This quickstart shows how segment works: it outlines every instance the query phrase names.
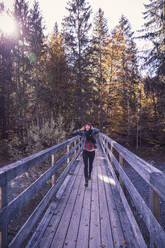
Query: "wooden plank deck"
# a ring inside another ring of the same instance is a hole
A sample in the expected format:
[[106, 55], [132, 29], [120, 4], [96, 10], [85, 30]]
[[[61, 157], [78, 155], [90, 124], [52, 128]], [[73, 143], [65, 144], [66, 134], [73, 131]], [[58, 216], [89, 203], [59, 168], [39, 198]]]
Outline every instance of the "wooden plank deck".
[[26, 247], [27, 248], [65, 248], [63, 247], [72, 248], [76, 247], [79, 248], [136, 248], [143, 248], [139, 244], [134, 233], [134, 229], [130, 224], [129, 219], [121, 201], [120, 194], [116, 188], [116, 184], [108, 169], [108, 163], [104, 153], [99, 145], [94, 162], [94, 166], [92, 174], [92, 178], [89, 182], [88, 188], [84, 187], [83, 163], [81, 155], [80, 157], [80, 161], [72, 175], [68, 175], [70, 178], [65, 188], [63, 194], [59, 194], [57, 201], [52, 203], [47, 211], [40, 224], [37, 228], [33, 236]]

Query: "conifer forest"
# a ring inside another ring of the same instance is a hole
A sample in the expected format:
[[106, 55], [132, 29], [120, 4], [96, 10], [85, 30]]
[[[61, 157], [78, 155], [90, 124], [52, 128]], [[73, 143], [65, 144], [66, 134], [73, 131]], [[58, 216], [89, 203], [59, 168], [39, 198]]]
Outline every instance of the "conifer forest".
[[[7, 155], [11, 160], [16, 160], [51, 146], [71, 136], [72, 131], [83, 126], [86, 122], [90, 122], [113, 139], [130, 148], [139, 149], [145, 146], [158, 149], [163, 149], [165, 144], [165, 5], [163, 0], [148, 0], [148, 4], [145, 4], [144, 25], [138, 32], [139, 36], [135, 36], [129, 21], [126, 16], [122, 15], [119, 21], [113, 29], [109, 30], [104, 10], [100, 8], [94, 15], [94, 19], [91, 19], [92, 8], [86, 0], [70, 0], [66, 2], [67, 15], [64, 16], [61, 25], [57, 24], [55, 16], [54, 29], [49, 35], [45, 34], [44, 20], [37, 0], [31, 8], [27, 0], [15, 0], [13, 10], [5, 10], [5, 4], [0, 3], [0, 14], [5, 11], [14, 17], [17, 23], [19, 32], [15, 38], [6, 35], [0, 30], [0, 148], [0, 156]], [[146, 50], [138, 51], [136, 44], [136, 39], [150, 42], [151, 46], [146, 46]]]

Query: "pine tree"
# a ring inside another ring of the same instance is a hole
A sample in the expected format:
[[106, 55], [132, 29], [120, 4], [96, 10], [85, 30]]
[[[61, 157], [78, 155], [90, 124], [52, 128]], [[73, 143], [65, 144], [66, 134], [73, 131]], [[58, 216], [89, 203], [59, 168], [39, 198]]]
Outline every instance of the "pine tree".
[[81, 87], [84, 64], [84, 56], [86, 52], [89, 43], [88, 32], [91, 28], [91, 24], [88, 23], [89, 21], [90, 16], [91, 12], [91, 7], [87, 4], [85, 0], [72, 0], [68, 2], [68, 6], [66, 9], [68, 10], [69, 14], [68, 16], [63, 19], [63, 33], [65, 41], [66, 48], [65, 52], [66, 52], [69, 64], [73, 69], [76, 74], [76, 81], [80, 83]]
[[42, 121], [42, 91], [44, 82], [42, 82], [42, 74], [45, 69], [45, 64], [43, 60], [41, 60], [42, 55], [43, 55], [46, 50], [46, 48], [44, 42], [45, 37], [43, 32], [44, 28], [42, 22], [42, 17], [40, 11], [38, 2], [35, 1], [33, 7], [30, 11], [29, 18], [29, 36], [27, 37], [27, 41], [29, 45], [28, 58], [31, 65], [31, 79], [32, 83], [28, 86], [31, 87], [33, 86], [34, 92], [33, 103], [35, 107], [35, 116], [37, 123], [37, 124], [40, 128]]
[[70, 87], [68, 77], [69, 79], [68, 67], [66, 61], [66, 56], [64, 51], [64, 47], [61, 34], [58, 30], [58, 26], [55, 22], [54, 30], [50, 37], [48, 45], [47, 64], [47, 70], [48, 80], [51, 90], [51, 103], [52, 107], [51, 110], [53, 114], [54, 118], [55, 118], [61, 114], [62, 115], [65, 113], [66, 116], [67, 114], [72, 101], [71, 96], [72, 98], [72, 93]]
[[[71, 82], [73, 86], [74, 90], [74, 106], [75, 119], [79, 119], [88, 107], [84, 95], [87, 95], [86, 90], [88, 86], [87, 82], [88, 80], [86, 72], [86, 55], [88, 48], [89, 42], [89, 38], [88, 33], [91, 27], [89, 20], [91, 12], [91, 8], [89, 4], [84, 0], [70, 0], [67, 4], [68, 16], [63, 19], [63, 34], [65, 46], [65, 50], [67, 61], [71, 71]], [[80, 104], [81, 101], [81, 106]]]
[[[13, 70], [12, 66], [13, 62], [13, 57], [14, 41], [9, 37], [4, 35], [0, 29], [0, 132], [1, 130], [0, 136], [3, 138], [7, 138], [9, 129], [11, 124], [11, 120], [13, 117], [13, 112], [12, 107], [13, 105], [11, 100], [12, 88], [12, 74]], [[4, 11], [5, 7], [3, 3], [0, 3], [0, 13]]]
[[151, 79], [150, 81], [152, 84], [152, 94], [157, 98], [157, 102], [156, 105], [157, 105], [155, 113], [155, 124], [153, 125], [156, 125], [157, 118], [161, 118], [163, 121], [165, 117], [165, 81], [165, 37], [165, 5], [164, 0], [150, 0], [148, 4], [145, 5], [146, 10], [144, 14], [145, 23], [142, 38], [143, 38], [147, 41], [151, 41], [152, 45], [152, 46], [148, 51], [147, 55], [145, 58], [145, 65], [148, 69], [149, 75]]
[[111, 69], [110, 72], [109, 92], [111, 92], [111, 101], [110, 103], [112, 107], [111, 113], [115, 129], [117, 129], [126, 134], [127, 132], [127, 141], [129, 144], [131, 131], [131, 126], [133, 126], [133, 119], [137, 117], [135, 116], [136, 110], [136, 92], [138, 76], [136, 52], [136, 47], [133, 38], [133, 33], [130, 26], [129, 21], [123, 16], [122, 16], [117, 27], [113, 30], [112, 34], [112, 38], [108, 44], [109, 50], [109, 64]]
[[154, 76], [157, 75], [159, 69], [164, 59], [164, 13], [163, 15], [164, 11], [163, 12], [164, 7], [163, 5], [164, 1], [162, 0], [149, 0], [149, 4], [145, 4], [146, 11], [144, 13], [144, 17], [145, 21], [144, 25], [144, 29], [142, 30], [143, 34], [141, 37], [142, 38], [151, 42], [152, 44], [148, 50], [148, 52], [145, 58], [145, 66], [148, 66], [150, 75]]
[[130, 26], [129, 21], [123, 16], [122, 16], [119, 23], [119, 27], [121, 30], [123, 37], [124, 47], [124, 51], [121, 58], [122, 69], [123, 69], [120, 76], [120, 79], [123, 85], [122, 87], [123, 101], [123, 106], [127, 106], [127, 140], [128, 144], [130, 142], [131, 126], [131, 119], [137, 117], [133, 114], [136, 110], [137, 109], [133, 106], [136, 106], [136, 97], [135, 86], [137, 85], [138, 75], [137, 67], [136, 46], [134, 41], [133, 40], [133, 33]]
[[104, 91], [104, 86], [106, 85], [107, 75], [107, 68], [105, 67], [105, 63], [107, 55], [107, 43], [109, 39], [107, 21], [104, 16], [104, 12], [100, 9], [99, 9], [94, 18], [94, 26], [92, 35], [91, 48], [90, 46], [89, 59], [90, 63], [89, 68], [90, 69], [92, 74], [90, 78], [90, 81], [93, 85], [93, 99], [94, 97], [93, 102], [98, 104], [97, 105], [98, 121], [100, 123], [100, 127], [104, 126], [103, 125], [103, 121], [105, 117], [104, 114], [104, 98], [105, 100]]
[[19, 26], [18, 31], [17, 40], [15, 44], [15, 47], [13, 51], [14, 58], [13, 69], [13, 84], [15, 85], [13, 97], [13, 109], [15, 113], [17, 113], [15, 116], [14, 123], [13, 123], [16, 128], [18, 132], [23, 138], [24, 134], [24, 132], [26, 128], [27, 123], [26, 119], [26, 115], [28, 107], [28, 97], [27, 86], [30, 81], [30, 74], [29, 72], [31, 68], [30, 62], [28, 58], [29, 49], [29, 45], [27, 41], [28, 38], [30, 34], [29, 23], [29, 8], [28, 3], [24, 0], [15, 0], [14, 5], [14, 10], [13, 14], [17, 22], [18, 28]]

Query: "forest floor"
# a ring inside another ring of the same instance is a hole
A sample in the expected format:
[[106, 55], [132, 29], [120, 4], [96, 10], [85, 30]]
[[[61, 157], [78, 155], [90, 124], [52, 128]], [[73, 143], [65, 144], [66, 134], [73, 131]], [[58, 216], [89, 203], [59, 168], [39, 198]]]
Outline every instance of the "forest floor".
[[160, 148], [162, 149], [158, 148], [156, 149], [153, 147], [154, 148], [145, 146], [140, 149], [138, 150], [133, 149], [132, 152], [134, 153], [145, 160], [149, 162], [152, 161], [155, 163], [162, 163], [164, 162], [165, 164], [165, 148]]
[[7, 165], [11, 163], [11, 161], [9, 160], [3, 159], [5, 158], [0, 158], [0, 168], [2, 168], [2, 167]]

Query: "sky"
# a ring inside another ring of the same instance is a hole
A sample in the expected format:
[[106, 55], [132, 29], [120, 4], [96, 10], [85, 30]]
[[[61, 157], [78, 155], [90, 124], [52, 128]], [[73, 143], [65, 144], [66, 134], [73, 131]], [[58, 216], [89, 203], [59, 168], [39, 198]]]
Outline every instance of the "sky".
[[[114, 28], [118, 23], [119, 19], [123, 13], [127, 18], [128, 18], [134, 31], [141, 28], [141, 26], [144, 22], [143, 16], [142, 13], [144, 11], [144, 7], [143, 4], [149, 1], [147, 0], [88, 0], [92, 8], [93, 12], [93, 14], [97, 12], [100, 7], [104, 12], [105, 17], [108, 21], [108, 25], [110, 30]], [[47, 29], [48, 32], [51, 31], [56, 21], [60, 25], [63, 17], [67, 14], [67, 10], [65, 8], [67, 5], [67, 0], [39, 0], [40, 7], [44, 17], [45, 22]], [[34, 0], [28, 0], [31, 4]]]
[[[144, 21], [142, 13], [144, 11], [144, 7], [143, 4], [149, 2], [149, 0], [88, 0], [88, 1], [91, 6], [93, 11], [93, 15], [97, 12], [100, 7], [104, 12], [105, 17], [108, 21], [108, 25], [110, 30], [114, 28], [118, 23], [119, 19], [123, 13], [129, 20], [131, 24], [133, 31], [140, 29], [142, 24], [144, 23]], [[44, 18], [44, 23], [46, 27], [46, 33], [50, 33], [53, 28], [56, 21], [57, 21], [58, 25], [60, 26], [62, 19], [66, 14], [67, 16], [67, 12], [65, 8], [67, 5], [67, 0], [38, 0], [40, 7], [42, 13]], [[10, 7], [12, 5], [13, 1], [14, 0], [0, 0], [0, 2], [4, 1], [6, 5]], [[34, 0], [27, 0], [30, 4], [31, 5], [32, 5]]]
[[[111, 31], [118, 23], [121, 16], [122, 15], [126, 16], [129, 21], [131, 25], [132, 29], [135, 33], [134, 35], [135, 37], [139, 35], [136, 31], [141, 29], [144, 23], [143, 12], [145, 11], [144, 4], [149, 3], [149, 0], [85, 0], [91, 5], [93, 13], [92, 14], [92, 18], [100, 7], [104, 12], [104, 16], [108, 22], [109, 31]], [[53, 29], [55, 22], [57, 22], [60, 28], [63, 17], [68, 15], [68, 11], [65, 8], [67, 5], [68, 0], [38, 0], [40, 8], [43, 17], [45, 28], [46, 26], [45, 34], [48, 35]], [[135, 40], [136, 44], [139, 51], [143, 50], [150, 45], [146, 41], [140, 40]], [[0, 2], [4, 2], [7, 8], [8, 6], [10, 9], [14, 0], [0, 0]], [[32, 6], [34, 1], [35, 0], [25, 0]]]

